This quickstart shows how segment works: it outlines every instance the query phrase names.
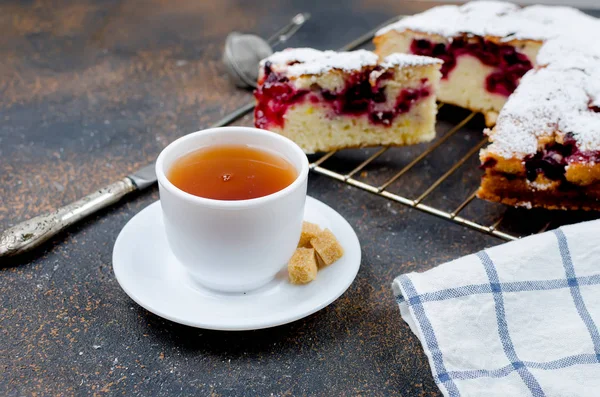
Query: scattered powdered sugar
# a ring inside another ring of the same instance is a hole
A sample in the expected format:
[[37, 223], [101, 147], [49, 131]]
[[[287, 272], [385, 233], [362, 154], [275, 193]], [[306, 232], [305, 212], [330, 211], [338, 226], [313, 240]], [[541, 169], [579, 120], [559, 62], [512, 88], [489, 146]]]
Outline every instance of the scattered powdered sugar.
[[587, 110], [577, 113], [570, 113], [563, 116], [560, 121], [559, 128], [563, 131], [568, 131], [573, 133], [578, 145], [578, 149], [584, 152], [589, 151], [596, 151], [600, 150], [600, 113], [598, 113]]
[[600, 113], [590, 110], [590, 101], [600, 98], [598, 90], [591, 97], [590, 88], [599, 84], [592, 82], [600, 77], [600, 72], [588, 74], [585, 70], [575, 69], [542, 68], [530, 71], [524, 76], [518, 88], [509, 99], [500, 114], [490, 139], [492, 143], [486, 150], [506, 158], [523, 158], [536, 153], [538, 149], [538, 137], [572, 134], [580, 151], [600, 150]]
[[413, 55], [412, 54], [394, 53], [384, 58], [383, 62], [380, 65], [386, 68], [395, 67], [404, 67], [423, 66], [435, 64], [441, 64], [444, 62], [439, 59], [425, 56]]
[[274, 53], [260, 62], [260, 66], [264, 66], [265, 62], [269, 61], [275, 64], [286, 64], [294, 62], [308, 62], [321, 56], [323, 52], [312, 48], [293, 48]]
[[520, 201], [515, 204], [516, 207], [522, 207], [528, 209], [532, 209], [532, 205], [531, 202], [524, 201]]
[[[323, 51], [307, 48], [299, 48], [297, 49], [290, 49], [275, 53], [269, 57], [261, 61], [261, 68], [267, 61], [271, 63], [273, 69], [280, 72], [284, 72], [288, 76], [316, 75], [324, 73], [333, 69], [348, 71], [355, 71], [367, 66], [374, 66], [378, 64], [378, 56], [372, 52], [365, 50], [360, 50], [348, 52]], [[442, 61], [436, 58], [407, 54], [402, 54], [396, 53], [386, 57], [380, 65], [385, 68], [396, 67], [408, 67], [429, 65], [442, 63]]]
[[[589, 85], [585, 87], [587, 92], [590, 97], [590, 107], [594, 107], [600, 110], [600, 69], [597, 69], [595, 73], [596, 77], [590, 80]], [[598, 67], [600, 68], [600, 61]]]
[[377, 32], [375, 36], [380, 36], [392, 30], [403, 31], [408, 29], [421, 32], [451, 37], [467, 34], [502, 37], [506, 40], [519, 39], [544, 40], [561, 35], [559, 25], [567, 29], [571, 29], [583, 20], [594, 19], [571, 7], [557, 7], [539, 5], [521, 8], [511, 3], [496, 1], [473, 1], [460, 6], [448, 5], [435, 7], [416, 15], [407, 17], [383, 28]]
[[322, 51], [306, 48], [301, 48], [297, 49], [290, 49], [275, 53], [261, 62], [261, 67], [268, 61], [272, 63], [274, 70], [283, 71], [289, 76], [315, 75], [324, 73], [333, 69], [348, 71], [358, 70], [366, 66], [373, 66], [377, 64], [378, 59], [377, 55], [370, 51], [364, 50], [360, 50], [348, 52]]
[[537, 63], [542, 66], [561, 70], [573, 68], [589, 71], [595, 71], [600, 63], [600, 42], [596, 36], [596, 32], [600, 31], [600, 21], [596, 20], [594, 24], [584, 24], [580, 25], [574, 30], [559, 37], [549, 40], [543, 44], [537, 56]]
[[554, 185], [554, 182], [551, 181], [546, 183], [542, 183], [535, 181], [529, 181], [527, 178], [526, 180], [527, 184], [531, 187], [538, 190], [546, 190], [550, 188]]

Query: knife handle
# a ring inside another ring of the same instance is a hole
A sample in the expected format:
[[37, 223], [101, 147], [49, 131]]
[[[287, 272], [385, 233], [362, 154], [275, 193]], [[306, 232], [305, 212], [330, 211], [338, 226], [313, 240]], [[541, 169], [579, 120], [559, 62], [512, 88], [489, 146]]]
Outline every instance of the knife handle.
[[69, 226], [95, 212], [116, 202], [137, 188], [132, 181], [127, 177], [123, 179], [94, 192], [85, 197], [49, 213], [40, 215], [9, 228], [0, 235], [0, 258], [20, 254], [35, 248]]

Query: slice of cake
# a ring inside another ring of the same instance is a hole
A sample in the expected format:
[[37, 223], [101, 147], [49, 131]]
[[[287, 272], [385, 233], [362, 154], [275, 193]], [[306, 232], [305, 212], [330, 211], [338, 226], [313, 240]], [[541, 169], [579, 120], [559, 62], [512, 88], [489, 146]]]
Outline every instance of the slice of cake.
[[379, 62], [376, 54], [365, 50], [350, 52], [321, 51], [300, 47], [276, 53], [261, 62], [257, 88], [255, 92], [256, 106], [254, 114], [256, 127], [276, 132], [293, 140], [308, 153], [355, 147], [382, 145], [408, 145], [432, 140], [435, 135], [436, 93], [441, 75], [439, 71], [442, 62], [434, 58], [402, 54], [391, 54]]
[[491, 130], [486, 131], [492, 143], [479, 154], [485, 171], [477, 197], [516, 206], [541, 207], [549, 209], [575, 209], [600, 210], [600, 47], [591, 52], [594, 42], [577, 49], [571, 37], [561, 40], [553, 40], [544, 45], [538, 57], [543, 67], [529, 72], [523, 77], [520, 85], [501, 111], [496, 126]]
[[568, 29], [575, 29], [580, 21], [592, 18], [572, 8], [564, 7], [533, 6], [522, 8], [510, 3], [493, 1], [477, 1], [458, 6], [446, 5], [433, 8], [423, 13], [403, 19], [378, 31], [374, 40], [377, 54], [383, 58], [393, 53], [407, 53], [437, 57], [444, 61], [438, 96], [440, 101], [470, 109], [484, 114], [488, 127], [495, 123], [498, 113], [525, 73], [536, 66], [536, 57], [545, 40], [559, 36]]

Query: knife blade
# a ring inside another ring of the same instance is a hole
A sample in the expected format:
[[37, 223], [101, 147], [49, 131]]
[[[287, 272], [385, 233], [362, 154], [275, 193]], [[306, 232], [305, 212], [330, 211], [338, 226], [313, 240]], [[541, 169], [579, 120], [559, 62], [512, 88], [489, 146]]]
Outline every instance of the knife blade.
[[155, 162], [152, 162], [133, 173], [127, 176], [134, 184], [138, 190], [142, 190], [154, 184], [157, 180], [155, 168]]

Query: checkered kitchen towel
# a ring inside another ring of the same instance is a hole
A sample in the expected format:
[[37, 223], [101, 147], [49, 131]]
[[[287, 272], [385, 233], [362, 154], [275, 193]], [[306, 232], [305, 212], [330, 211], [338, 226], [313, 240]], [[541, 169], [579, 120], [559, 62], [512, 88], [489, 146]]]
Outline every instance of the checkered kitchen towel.
[[600, 220], [566, 227], [485, 250], [439, 266], [423, 273], [411, 273], [399, 276], [392, 284], [402, 317], [421, 341], [436, 382], [444, 396], [600, 396]]

